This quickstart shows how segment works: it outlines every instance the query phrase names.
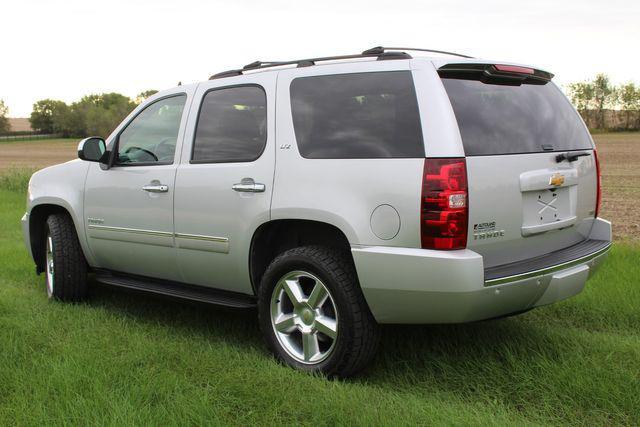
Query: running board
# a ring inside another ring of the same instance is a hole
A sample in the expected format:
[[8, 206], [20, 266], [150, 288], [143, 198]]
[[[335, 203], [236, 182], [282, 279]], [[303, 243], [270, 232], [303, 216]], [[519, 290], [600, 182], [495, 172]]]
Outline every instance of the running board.
[[240, 309], [252, 308], [256, 307], [256, 299], [254, 296], [228, 291], [200, 286], [190, 285], [182, 283], [144, 277], [131, 275], [104, 270], [94, 270], [95, 277], [98, 282], [117, 287], [159, 295], [180, 299]]

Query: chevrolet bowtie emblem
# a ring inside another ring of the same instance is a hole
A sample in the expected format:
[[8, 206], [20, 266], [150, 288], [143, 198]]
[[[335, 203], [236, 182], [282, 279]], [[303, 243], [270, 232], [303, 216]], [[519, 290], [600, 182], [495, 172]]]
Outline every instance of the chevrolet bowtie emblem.
[[550, 177], [549, 181], [549, 185], [556, 186], [556, 187], [560, 186], [564, 183], [565, 179], [564, 175], [563, 175], [559, 173], [555, 173]]

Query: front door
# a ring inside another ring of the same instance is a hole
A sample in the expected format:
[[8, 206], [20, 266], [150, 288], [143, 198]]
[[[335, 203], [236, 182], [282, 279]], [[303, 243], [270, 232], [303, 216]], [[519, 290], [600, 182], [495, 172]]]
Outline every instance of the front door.
[[251, 84], [234, 85], [225, 79], [215, 80], [199, 86], [195, 96], [194, 106], [200, 104], [199, 110], [190, 115], [181, 164], [177, 171], [175, 201], [175, 232], [179, 266], [184, 282], [245, 293], [252, 293], [249, 272], [249, 255], [252, 236], [259, 225], [269, 220], [274, 168], [275, 112], [275, 76], [270, 73], [255, 76]]
[[187, 114], [185, 114], [190, 99], [186, 92], [181, 91], [151, 102], [140, 110], [118, 133], [110, 145], [115, 152], [112, 166], [108, 170], [97, 164], [92, 165], [87, 177], [85, 189], [85, 223], [89, 246], [99, 267], [127, 273], [178, 281], [173, 232], [173, 202], [176, 165], [182, 141]]

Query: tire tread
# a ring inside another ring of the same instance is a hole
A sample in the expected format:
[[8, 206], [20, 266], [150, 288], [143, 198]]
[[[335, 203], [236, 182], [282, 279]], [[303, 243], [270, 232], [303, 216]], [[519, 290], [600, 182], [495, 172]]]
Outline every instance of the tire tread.
[[47, 219], [47, 227], [52, 238], [53, 242], [55, 279], [54, 284], [53, 297], [62, 301], [77, 302], [84, 300], [87, 294], [87, 263], [78, 239], [74, 224], [69, 215], [61, 213], [51, 214]]

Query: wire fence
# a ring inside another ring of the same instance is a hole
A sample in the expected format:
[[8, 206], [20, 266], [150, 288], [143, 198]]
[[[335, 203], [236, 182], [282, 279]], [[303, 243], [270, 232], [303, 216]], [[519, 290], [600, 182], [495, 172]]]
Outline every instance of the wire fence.
[[0, 141], [23, 141], [47, 139], [53, 139], [63, 137], [59, 134], [45, 134], [33, 132], [17, 132], [9, 134], [0, 135]]

